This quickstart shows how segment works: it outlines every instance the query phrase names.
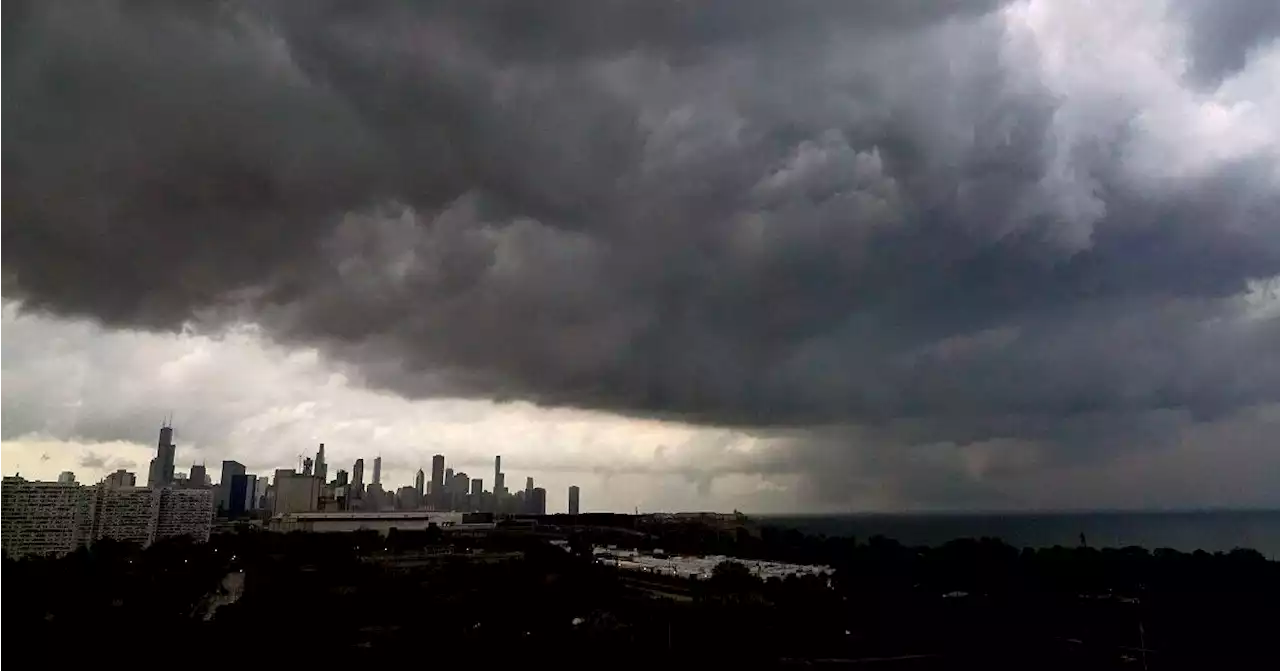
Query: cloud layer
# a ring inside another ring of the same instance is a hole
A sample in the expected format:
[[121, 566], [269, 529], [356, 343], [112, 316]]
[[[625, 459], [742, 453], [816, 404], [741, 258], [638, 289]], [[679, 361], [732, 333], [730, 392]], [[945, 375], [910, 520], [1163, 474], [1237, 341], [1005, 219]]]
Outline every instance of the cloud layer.
[[1271, 2], [714, 2], [242, 3], [21, 3], [5, 9], [4, 294], [30, 311], [96, 320], [109, 327], [210, 332], [248, 322], [287, 347], [315, 348], [357, 383], [410, 398], [510, 399], [723, 426], [796, 439], [779, 470], [804, 471], [835, 458], [841, 474], [870, 468], [848, 443], [998, 445], [993, 454], [1036, 455], [1063, 469], [1136, 448], [1155, 424], [1180, 436], [1199, 426], [1251, 416], [1279, 400], [1280, 119], [1280, 18]]
[[768, 499], [768, 491], [790, 487], [800, 474], [763, 471], [759, 464], [774, 442], [737, 431], [622, 418], [592, 412], [537, 408], [527, 404], [451, 399], [412, 401], [357, 387], [310, 350], [286, 350], [267, 341], [254, 328], [240, 328], [216, 338], [191, 333], [163, 334], [105, 330], [89, 323], [20, 314], [9, 305], [3, 313], [3, 458], [5, 473], [51, 479], [64, 470], [72, 470], [86, 483], [120, 467], [145, 475], [161, 417], [173, 411], [178, 469], [204, 462], [216, 481], [220, 460], [238, 460], [252, 473], [268, 475], [275, 469], [295, 466], [300, 454], [313, 455], [318, 442], [324, 442], [332, 471], [351, 468], [353, 460], [383, 457], [384, 482], [394, 487], [409, 484], [418, 468], [430, 469], [432, 454], [444, 454], [450, 467], [492, 483], [493, 455], [503, 454], [508, 480], [519, 486], [528, 475], [548, 490], [551, 510], [564, 510], [568, 485], [580, 485], [590, 510], [673, 509], [794, 509], [800, 502]]

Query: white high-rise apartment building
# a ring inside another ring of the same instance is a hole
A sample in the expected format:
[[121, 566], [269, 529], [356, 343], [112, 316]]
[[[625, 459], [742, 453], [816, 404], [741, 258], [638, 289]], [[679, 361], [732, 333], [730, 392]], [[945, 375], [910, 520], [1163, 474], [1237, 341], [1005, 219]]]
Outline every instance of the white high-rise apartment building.
[[155, 530], [158, 519], [162, 489], [140, 488], [109, 488], [102, 486], [91, 488], [92, 523], [90, 541], [108, 539], [136, 543], [146, 547], [155, 537]]
[[212, 530], [215, 492], [211, 489], [164, 489], [161, 494], [159, 510], [154, 529], [154, 539], [159, 540], [165, 538], [180, 536], [189, 536], [200, 542], [207, 541]]
[[28, 481], [20, 477], [5, 477], [0, 485], [0, 546], [6, 556], [17, 558], [25, 555], [64, 554], [71, 552], [88, 542], [88, 530], [91, 519], [90, 500], [85, 488], [72, 483]]
[[6, 556], [15, 558], [27, 555], [62, 555], [105, 538], [147, 545], [161, 538], [185, 535], [202, 542], [209, 540], [214, 510], [214, 492], [210, 489], [190, 489], [115, 487], [107, 483], [91, 486], [52, 482], [28, 481], [19, 477], [5, 477], [0, 488], [0, 543]]

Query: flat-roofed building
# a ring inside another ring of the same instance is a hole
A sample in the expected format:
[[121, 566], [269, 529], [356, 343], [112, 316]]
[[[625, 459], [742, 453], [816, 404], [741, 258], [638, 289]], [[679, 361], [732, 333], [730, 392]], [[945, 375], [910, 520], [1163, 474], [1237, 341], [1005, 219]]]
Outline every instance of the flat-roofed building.
[[62, 555], [104, 539], [136, 543], [144, 547], [159, 539], [174, 536], [189, 536], [198, 541], [207, 541], [212, 525], [215, 492], [210, 489], [193, 489], [117, 487], [106, 481], [94, 486], [82, 486], [63, 483], [28, 481], [18, 478], [4, 478], [0, 519], [0, 542], [6, 555], [14, 558], [29, 555]]
[[105, 477], [102, 484], [112, 489], [125, 488], [131, 488], [136, 486], [136, 475], [123, 469], [119, 469]]
[[277, 469], [273, 483], [274, 493], [272, 508], [272, 515], [292, 513], [312, 512], [318, 510], [322, 483], [318, 477], [311, 475], [299, 474], [290, 469]]
[[88, 543], [88, 528], [91, 515], [90, 497], [84, 488], [72, 483], [29, 481], [19, 477], [5, 477], [0, 485], [0, 543], [6, 556], [14, 558], [29, 555], [60, 555], [68, 553]]
[[208, 541], [212, 527], [215, 508], [215, 492], [208, 487], [198, 489], [166, 489], [162, 492], [158, 516], [155, 527], [154, 540], [172, 537], [186, 536], [200, 542]]
[[110, 539], [146, 546], [154, 539], [159, 514], [162, 488], [109, 488], [102, 485], [92, 488], [92, 512], [91, 541]]
[[272, 518], [268, 526], [272, 531], [344, 532], [364, 530], [373, 530], [385, 535], [393, 528], [402, 531], [426, 530], [432, 523], [443, 530], [474, 528], [493, 528], [493, 523], [464, 523], [464, 512], [401, 511], [397, 512], [321, 512], [284, 514]]

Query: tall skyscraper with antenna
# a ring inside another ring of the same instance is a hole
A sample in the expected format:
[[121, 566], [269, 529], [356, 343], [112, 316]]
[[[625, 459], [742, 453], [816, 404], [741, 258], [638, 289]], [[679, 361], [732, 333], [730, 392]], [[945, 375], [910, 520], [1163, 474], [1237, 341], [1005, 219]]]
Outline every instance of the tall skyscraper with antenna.
[[148, 487], [155, 488], [168, 486], [173, 483], [174, 475], [176, 448], [172, 441], [173, 429], [170, 417], [165, 419], [160, 430], [156, 456], [150, 463], [148, 478]]
[[495, 511], [499, 510], [502, 499], [504, 484], [504, 475], [501, 470], [501, 455], [495, 456], [495, 474], [493, 492], [493, 499], [495, 503]]

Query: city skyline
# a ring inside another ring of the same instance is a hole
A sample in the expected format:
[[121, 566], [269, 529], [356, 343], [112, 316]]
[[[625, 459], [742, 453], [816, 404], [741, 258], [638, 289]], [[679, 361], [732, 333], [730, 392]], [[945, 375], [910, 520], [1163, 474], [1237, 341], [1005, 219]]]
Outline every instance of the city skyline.
[[[166, 482], [137, 483], [136, 473], [120, 468], [89, 483], [79, 483], [75, 471], [61, 471], [55, 481], [28, 478], [23, 479], [20, 472], [11, 476], [16, 480], [74, 485], [106, 486], [112, 489], [200, 489], [209, 491], [213, 510], [220, 517], [234, 518], [265, 513], [272, 516], [285, 512], [323, 512], [323, 498], [331, 499], [345, 511], [348, 505], [371, 512], [382, 510], [424, 510], [518, 514], [579, 513], [580, 487], [572, 484], [566, 488], [565, 510], [548, 509], [546, 487], [534, 487], [535, 477], [526, 475], [523, 489], [512, 492], [503, 485], [506, 473], [501, 468], [501, 455], [494, 455], [495, 480], [502, 491], [484, 490], [482, 478], [470, 478], [466, 472], [447, 466], [446, 455], [436, 454], [431, 457], [432, 480], [428, 482], [423, 468], [417, 470], [411, 482], [396, 486], [370, 482], [367, 488], [339, 467], [332, 480], [326, 479], [327, 464], [325, 443], [320, 443], [314, 457], [298, 454], [295, 468], [277, 467], [269, 474], [248, 473], [244, 464], [229, 459], [221, 461], [221, 476], [216, 482], [209, 478], [204, 463], [192, 464], [189, 472], [171, 471]], [[149, 471], [152, 478], [166, 470], [155, 464], [175, 461], [174, 426], [167, 418], [160, 427], [155, 457], [150, 461]], [[300, 509], [294, 501], [281, 510], [277, 502], [282, 495], [293, 500], [299, 478], [314, 479], [317, 485], [309, 485], [311, 503]], [[352, 473], [361, 474], [365, 458], [357, 457], [352, 464]], [[375, 473], [380, 473], [382, 459], [374, 457]], [[366, 498], [366, 488], [373, 499], [362, 503], [359, 499]], [[412, 493], [412, 501], [401, 500]]]
[[[330, 499], [340, 509], [394, 509], [527, 514], [548, 514], [546, 488], [534, 486], [534, 477], [526, 476], [524, 490], [509, 492], [503, 484], [505, 473], [501, 469], [501, 455], [494, 455], [496, 489], [484, 491], [482, 478], [471, 479], [465, 472], [446, 465], [446, 455], [436, 454], [431, 457], [431, 481], [427, 481], [425, 469], [419, 467], [410, 483], [389, 487], [380, 482], [382, 456], [374, 457], [374, 479], [366, 488], [358, 477], [349, 482], [347, 470], [337, 469], [334, 479], [328, 481], [325, 443], [320, 443], [313, 458], [299, 453], [296, 468], [275, 467], [272, 476], [249, 473], [243, 464], [233, 460], [222, 460], [220, 480], [211, 483], [202, 464], [193, 464], [189, 473], [167, 471], [163, 464], [175, 460], [174, 427], [167, 418], [160, 428], [155, 457], [149, 462], [152, 480], [166, 472], [168, 476], [165, 482], [149, 482], [146, 488], [210, 489], [217, 515], [234, 518], [264, 510], [273, 515], [289, 512], [318, 512], [325, 508], [322, 499]], [[114, 488], [134, 487], [135, 475], [121, 468], [98, 481]], [[566, 510], [553, 512], [579, 512], [580, 488], [572, 484], [566, 491]], [[77, 484], [75, 472], [61, 471], [56, 482], [62, 484]], [[317, 483], [304, 486], [308, 493], [295, 491], [301, 478], [314, 479]], [[362, 475], [364, 459], [359, 457], [353, 461], [352, 472]], [[310, 503], [298, 508], [296, 502], [310, 498]], [[303, 498], [294, 500], [299, 492]]]

